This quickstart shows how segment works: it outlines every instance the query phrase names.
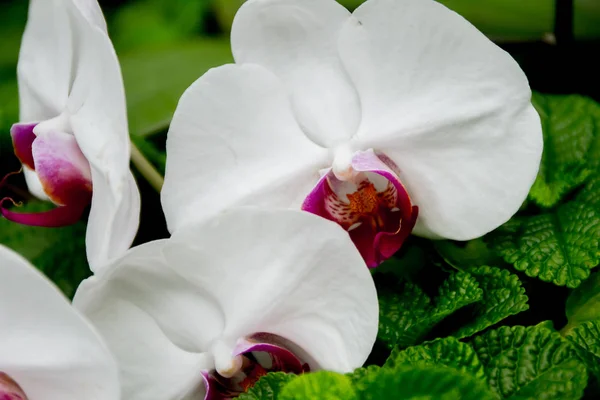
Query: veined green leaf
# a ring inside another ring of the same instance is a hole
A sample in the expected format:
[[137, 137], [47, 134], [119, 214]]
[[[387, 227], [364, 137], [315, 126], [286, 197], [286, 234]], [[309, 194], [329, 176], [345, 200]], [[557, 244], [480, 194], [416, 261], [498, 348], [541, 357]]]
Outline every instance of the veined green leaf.
[[550, 207], [558, 203], [564, 195], [584, 182], [598, 168], [600, 160], [600, 106], [592, 100], [585, 97], [572, 95], [568, 96], [546, 95], [534, 93], [533, 101], [540, 115], [544, 133], [544, 151], [538, 176], [528, 197], [543, 207]]
[[414, 283], [406, 283], [394, 293], [390, 290], [381, 290], [379, 294], [380, 312], [379, 332], [378, 337], [392, 347], [398, 346], [405, 347], [419, 343], [428, 332], [438, 323], [457, 310], [467, 305], [477, 302], [483, 298], [483, 294], [475, 278], [470, 274], [463, 272], [458, 272], [451, 275], [440, 287], [438, 296], [434, 302]]
[[422, 366], [413, 366], [411, 367], [400, 367], [393, 369], [382, 368], [378, 372], [366, 375], [362, 380], [357, 383], [357, 390], [361, 400], [387, 400], [392, 398], [396, 400], [422, 400], [426, 399], [447, 400], [490, 400], [495, 399], [486, 384], [470, 375], [446, 368], [441, 368]]
[[546, 213], [532, 216], [517, 216], [486, 237], [494, 249], [509, 263], [513, 264], [516, 269], [524, 272], [528, 275], [561, 286], [565, 285], [571, 288], [579, 286], [590, 274], [590, 270], [600, 263], [600, 175], [595, 173], [575, 199]]
[[292, 380], [296, 376], [280, 372], [276, 372], [272, 373], [269, 373], [258, 380], [255, 385], [246, 392], [238, 396], [238, 400], [274, 400], [278, 399], [282, 389], [286, 384]]
[[568, 400], [581, 398], [587, 383], [587, 372], [572, 346], [558, 333], [543, 326], [529, 326], [503, 327], [485, 333], [473, 339], [472, 344], [485, 368], [489, 386], [498, 397], [503, 399], [524, 400], [555, 399]]
[[512, 315], [517, 314], [528, 309], [528, 298], [522, 285], [518, 277], [508, 271], [493, 267], [485, 266], [469, 270], [469, 272], [478, 282], [483, 294], [483, 299], [475, 304], [471, 321], [461, 327], [453, 333], [453, 336], [460, 338], [468, 337], [489, 327]]
[[451, 368], [460, 372], [469, 374], [478, 379], [486, 380], [484, 368], [477, 355], [471, 346], [452, 337], [439, 339], [416, 346], [410, 347], [404, 350], [397, 348], [394, 349], [384, 365], [384, 368], [398, 368], [404, 366], [417, 365], [426, 365]]
[[299, 376], [288, 383], [284, 386], [278, 399], [281, 400], [300, 400], [311, 399], [334, 400], [359, 400], [355, 390], [352, 385], [352, 381], [350, 377], [337, 373], [325, 371], [320, 371], [313, 373], [309, 373]]

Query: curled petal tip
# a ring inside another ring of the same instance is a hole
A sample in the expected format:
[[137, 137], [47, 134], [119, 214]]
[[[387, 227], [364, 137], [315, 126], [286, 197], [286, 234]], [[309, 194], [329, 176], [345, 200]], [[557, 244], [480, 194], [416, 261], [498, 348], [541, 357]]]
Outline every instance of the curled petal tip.
[[10, 132], [12, 139], [15, 154], [22, 163], [34, 171], [35, 167], [34, 158], [32, 152], [32, 146], [36, 136], [33, 131], [37, 123], [18, 123], [12, 125]]
[[12, 211], [4, 206], [5, 202], [9, 201], [15, 206], [19, 207], [23, 203], [17, 203], [12, 199], [7, 197], [0, 200], [0, 211], [3, 217], [10, 221], [29, 226], [48, 227], [61, 227], [71, 225], [79, 221], [87, 205], [88, 204], [79, 204], [64, 206], [59, 206], [53, 209], [44, 212], [32, 213], [21, 213]]

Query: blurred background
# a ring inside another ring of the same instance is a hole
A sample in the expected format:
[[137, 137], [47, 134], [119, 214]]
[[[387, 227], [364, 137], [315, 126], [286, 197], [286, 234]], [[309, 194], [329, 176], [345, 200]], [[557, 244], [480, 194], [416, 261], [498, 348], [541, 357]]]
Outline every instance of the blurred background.
[[[232, 61], [228, 38], [233, 16], [244, 0], [99, 0], [108, 22], [109, 32], [121, 61], [127, 95], [130, 132], [133, 141], [162, 173], [165, 161], [164, 145], [169, 122], [180, 96], [190, 84], [211, 67]], [[516, 58], [528, 76], [533, 89], [544, 93], [581, 94], [600, 100], [600, 0], [439, 0], [463, 16]], [[73, 282], [78, 282], [87, 272], [87, 268], [74, 268], [74, 264], [86, 264], [83, 240], [85, 227], [83, 223], [70, 227], [52, 230], [19, 226], [0, 219], [0, 242], [17, 249], [52, 277], [67, 294], [72, 294]], [[0, 172], [2, 176], [17, 170], [21, 167], [13, 154], [9, 131], [11, 124], [18, 121], [18, 107], [16, 71], [20, 41], [26, 19], [28, 2], [24, 0], [0, 0]], [[142, 224], [136, 243], [167, 236], [158, 193], [137, 175], [143, 199]], [[24, 201], [24, 209], [39, 210], [49, 206], [32, 201], [20, 176], [11, 176], [0, 188], [0, 195]], [[358, 7], [362, 0], [339, 0], [350, 9]]]

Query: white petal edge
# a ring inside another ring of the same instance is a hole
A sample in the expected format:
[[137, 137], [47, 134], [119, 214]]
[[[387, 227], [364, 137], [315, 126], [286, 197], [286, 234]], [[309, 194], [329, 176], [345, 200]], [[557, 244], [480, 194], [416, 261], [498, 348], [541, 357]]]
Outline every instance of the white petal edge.
[[[219, 341], [233, 349], [238, 339], [259, 332], [273, 333], [292, 341], [308, 354], [316, 367], [345, 372], [360, 366], [369, 355], [376, 337], [378, 324], [378, 306], [375, 288], [368, 269], [345, 231], [332, 222], [301, 211], [241, 208], [225, 212], [207, 222], [175, 233], [171, 239], [147, 244], [130, 250], [121, 262], [80, 286], [74, 302], [100, 329], [110, 346], [115, 341], [113, 332], [137, 329], [125, 319], [120, 323], [127, 326], [103, 324], [98, 310], [122, 303], [136, 306], [138, 313], [149, 316], [160, 328], [164, 337], [153, 345], [156, 352], [163, 353], [174, 345], [184, 354], [207, 352]], [[171, 377], [152, 373], [154, 365], [142, 365], [146, 361], [129, 359], [131, 371], [141, 367], [149, 385], [164, 386]], [[124, 356], [113, 348], [122, 365]], [[130, 349], [125, 351], [136, 352], [134, 339]]]
[[360, 103], [356, 92], [344, 70], [338, 54], [337, 41], [339, 32], [350, 17], [350, 12], [334, 0], [249, 0], [243, 4], [237, 13], [233, 23], [231, 35], [232, 51], [237, 64], [252, 63], [259, 64], [277, 75], [283, 82], [291, 99], [295, 115], [308, 137], [322, 146], [331, 147], [348, 139], [355, 134], [360, 120]]
[[54, 117], [61, 113], [66, 105], [71, 83], [73, 52], [73, 27], [69, 19], [68, 4], [63, 0], [30, 0], [29, 5], [28, 20], [22, 40], [17, 71], [19, 88], [20, 108], [20, 122], [37, 122]]
[[90, 20], [100, 10], [93, 3], [86, 8], [86, 1], [76, 1], [70, 9], [71, 20], [76, 27], [80, 35], [76, 52], [78, 59], [77, 73], [68, 102], [68, 110], [71, 125], [79, 147], [90, 163], [92, 171], [93, 195], [86, 239], [86, 245], [90, 267], [95, 272], [113, 258], [121, 256], [130, 246], [135, 236], [139, 224], [140, 196], [134, 179], [129, 167], [130, 153], [130, 141], [128, 132], [124, 88], [119, 63], [112, 44], [103, 27]]
[[40, 180], [35, 171], [31, 170], [28, 166], [23, 165], [22, 168], [29, 192], [39, 199], [46, 201], [50, 201], [50, 199], [45, 192], [43, 188]]
[[86, 236], [86, 250], [90, 268], [93, 272], [97, 272], [113, 260], [123, 255], [131, 245], [138, 231], [141, 206], [140, 194], [132, 173], [128, 171], [127, 179], [116, 195], [112, 191], [105, 175], [93, 167], [92, 174], [93, 188], [91, 208], [88, 220]]
[[[81, 283], [73, 300], [73, 305], [88, 317], [102, 335], [118, 362], [122, 387], [122, 399], [139, 400], [179, 400], [186, 397], [202, 399], [204, 394], [204, 384], [200, 371], [213, 368], [212, 358], [204, 352], [192, 352], [177, 346], [157, 323], [149, 311], [155, 311], [176, 321], [189, 311], [184, 307], [186, 298], [190, 293], [181, 277], [175, 275], [165, 263], [161, 253], [168, 240], [161, 240], [144, 244], [133, 248], [109, 268], [105, 268]], [[176, 334], [180, 327], [175, 325], [169, 332]], [[190, 319], [198, 324], [206, 321]]]
[[64, 0], [67, 1], [72, 1], [82, 14], [89, 22], [105, 32], [107, 32], [107, 26], [101, 9], [99, 5], [98, 0]]
[[163, 207], [169, 229], [172, 233], [192, 221], [204, 219], [229, 207], [249, 205], [298, 208], [319, 178], [318, 171], [329, 165], [329, 152], [310, 141], [299, 128], [293, 115], [284, 89], [276, 76], [260, 66], [247, 64], [243, 65], [226, 65], [209, 71], [186, 90], [177, 107], [167, 137], [167, 159], [165, 181], [161, 195]]
[[0, 245], [0, 327], [0, 371], [6, 373], [20, 385], [30, 400], [42, 399], [47, 400], [115, 400], [120, 399], [120, 393], [117, 366], [105, 344], [93, 328], [69, 303], [62, 293], [27, 261], [11, 250]]
[[427, 237], [466, 240], [483, 235], [507, 221], [520, 207], [536, 177], [541, 157], [543, 142], [539, 118], [530, 102], [531, 93], [526, 77], [516, 62], [464, 19], [437, 2], [429, 0], [371, 0], [355, 10], [354, 21], [348, 23], [340, 37], [340, 54], [360, 95], [363, 112], [362, 124], [352, 144], [358, 148], [373, 148], [388, 155], [400, 169], [400, 177], [420, 213], [414, 233]]

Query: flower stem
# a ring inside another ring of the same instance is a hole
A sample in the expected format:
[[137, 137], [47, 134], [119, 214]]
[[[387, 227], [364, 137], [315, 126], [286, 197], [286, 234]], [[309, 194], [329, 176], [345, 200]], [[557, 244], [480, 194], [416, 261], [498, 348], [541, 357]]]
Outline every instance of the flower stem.
[[164, 182], [164, 178], [156, 169], [147, 159], [134, 143], [131, 140], [131, 160], [137, 169], [141, 174], [149, 183], [156, 191], [160, 193]]

